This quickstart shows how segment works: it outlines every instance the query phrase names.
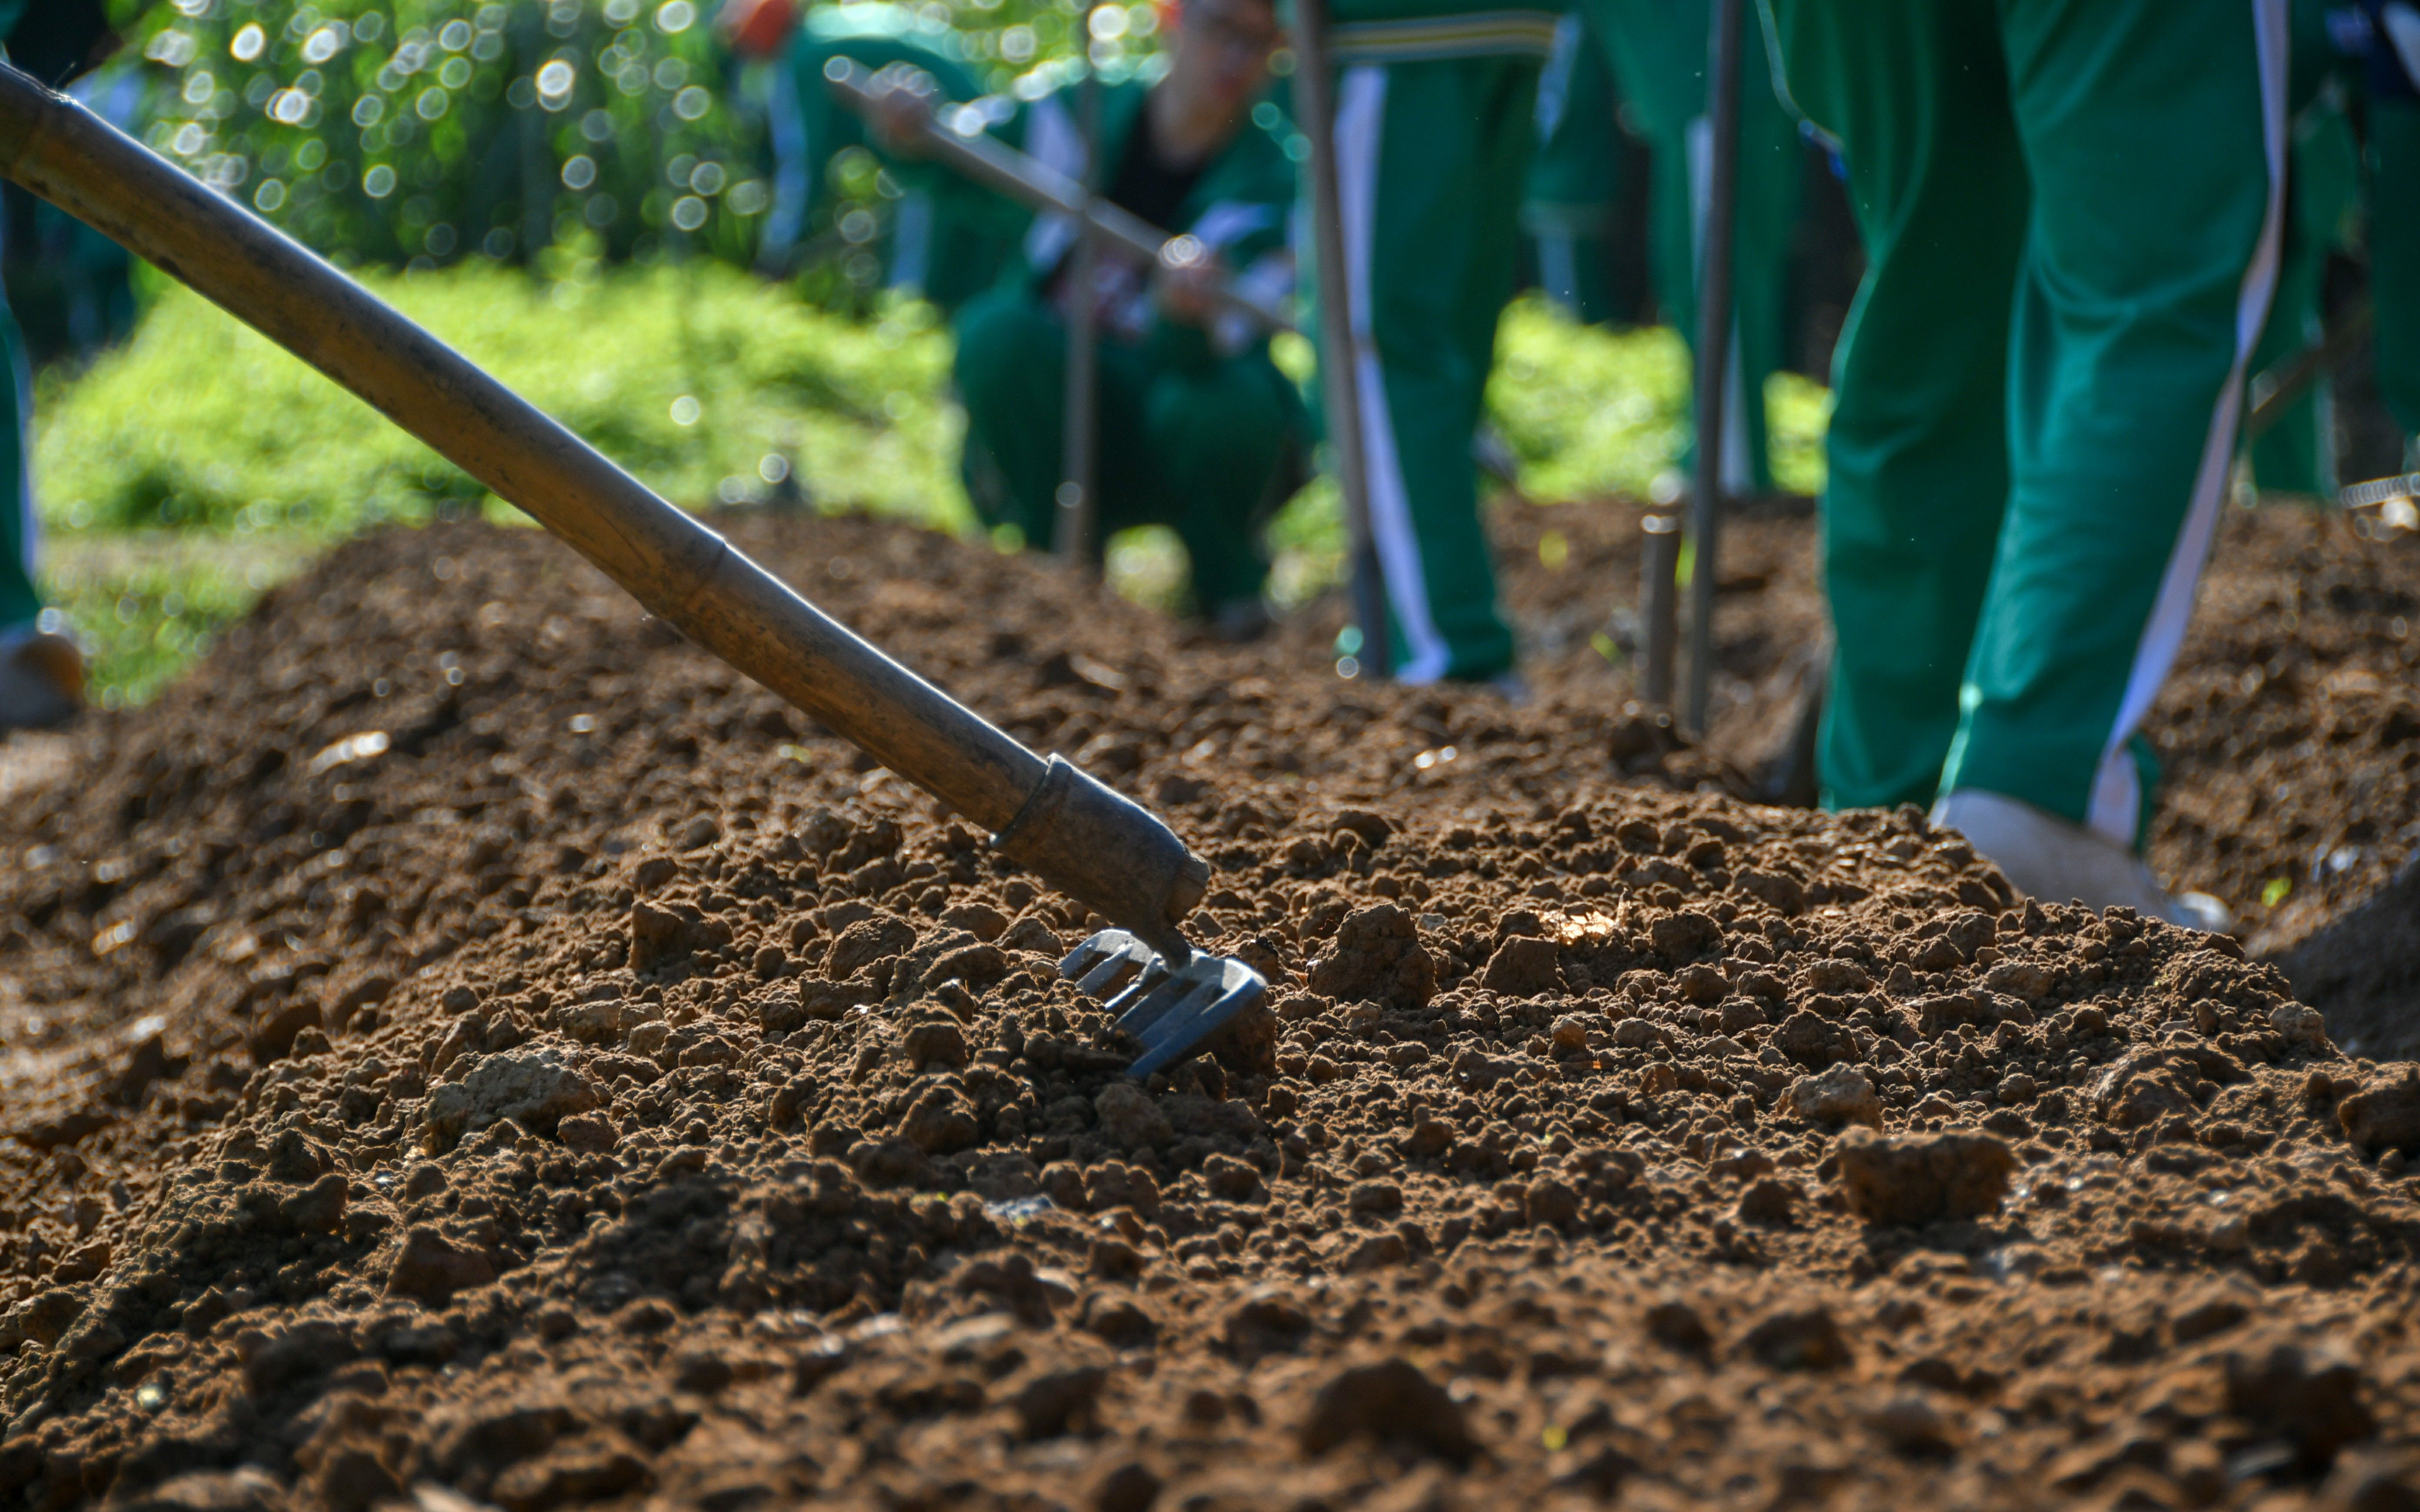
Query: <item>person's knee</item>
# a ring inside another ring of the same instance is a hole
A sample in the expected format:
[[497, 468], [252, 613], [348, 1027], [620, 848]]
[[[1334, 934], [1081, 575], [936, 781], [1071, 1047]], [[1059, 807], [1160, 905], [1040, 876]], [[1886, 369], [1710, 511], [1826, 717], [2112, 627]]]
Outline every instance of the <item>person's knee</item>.
[[1021, 299], [1001, 296], [983, 299], [967, 307], [957, 323], [954, 376], [961, 396], [970, 409], [987, 409], [1031, 387], [1039, 369], [1057, 362], [1058, 331], [1055, 316]]

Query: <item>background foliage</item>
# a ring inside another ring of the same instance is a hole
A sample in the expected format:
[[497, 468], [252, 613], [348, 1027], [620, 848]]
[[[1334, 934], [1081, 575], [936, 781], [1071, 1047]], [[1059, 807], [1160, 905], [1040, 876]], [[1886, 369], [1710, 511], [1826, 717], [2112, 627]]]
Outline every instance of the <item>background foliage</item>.
[[[742, 68], [714, 37], [709, 0], [178, 0], [147, 8], [127, 29], [132, 45], [118, 67], [139, 82], [131, 124], [145, 139], [323, 252], [353, 263], [441, 264], [474, 255], [527, 262], [546, 247], [579, 240], [610, 261], [706, 256], [748, 263], [770, 196], [764, 67]], [[1038, 94], [1072, 72], [1080, 22], [1074, 0], [928, 0], [914, 8], [868, 0], [940, 51], [964, 58], [994, 90]], [[1150, 53], [1156, 22], [1149, 4], [1107, 7], [1094, 22], [1093, 57], [1107, 72], [1125, 72]]]
[[[549, 259], [560, 276], [537, 279], [489, 265], [365, 276], [376, 290], [591, 440], [667, 497], [690, 505], [863, 508], [963, 532], [976, 528], [954, 471], [961, 419], [946, 394], [949, 335], [927, 305], [897, 301], [870, 321], [829, 314], [741, 271], [715, 264], [614, 269], [577, 243]], [[144, 698], [201, 649], [209, 632], [323, 543], [366, 527], [479, 510], [519, 518], [461, 473], [318, 375], [193, 294], [172, 287], [160, 295], [132, 339], [75, 378], [54, 370], [38, 385], [35, 467], [51, 542], [47, 583], [96, 652], [95, 683], [108, 699]], [[1552, 500], [1652, 493], [1670, 470], [1685, 425], [1686, 365], [1677, 335], [1577, 328], [1534, 298], [1507, 314], [1490, 400], [1493, 419], [1521, 461], [1524, 492]], [[1305, 489], [1271, 527], [1275, 597], [1297, 605], [1337, 579], [1344, 547], [1334, 491], [1324, 481]], [[1184, 581], [1181, 550], [1169, 532], [1126, 532], [1110, 546], [1111, 582], [1143, 601], [1171, 602]], [[1778, 390], [1779, 456], [1789, 483], [1811, 488], [1823, 391]]]
[[[480, 264], [425, 273], [361, 274], [371, 288], [664, 494], [688, 505], [766, 501], [792, 471], [818, 503], [875, 510], [954, 528], [970, 518], [953, 475], [957, 422], [943, 394], [950, 349], [928, 306], [902, 301], [878, 321], [854, 322], [802, 304], [781, 288], [716, 264], [610, 270], [570, 247], [564, 277], [547, 282]], [[35, 459], [44, 514], [68, 532], [174, 526], [331, 534], [482, 507], [484, 489], [356, 399], [198, 297], [177, 287], [163, 293], [132, 339], [73, 380], [51, 379], [38, 393]]]

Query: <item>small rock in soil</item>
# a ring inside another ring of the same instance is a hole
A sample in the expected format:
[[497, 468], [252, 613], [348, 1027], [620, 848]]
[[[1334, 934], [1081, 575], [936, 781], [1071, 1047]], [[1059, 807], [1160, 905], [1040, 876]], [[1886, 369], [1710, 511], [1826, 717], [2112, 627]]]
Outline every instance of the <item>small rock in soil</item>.
[[2013, 1151], [2001, 1138], [1976, 1134], [1887, 1136], [1854, 1127], [1840, 1140], [1837, 1150], [1841, 1191], [1851, 1211], [1876, 1225], [1918, 1227], [1936, 1222], [1984, 1216], [1997, 1210], [2016, 1163]]

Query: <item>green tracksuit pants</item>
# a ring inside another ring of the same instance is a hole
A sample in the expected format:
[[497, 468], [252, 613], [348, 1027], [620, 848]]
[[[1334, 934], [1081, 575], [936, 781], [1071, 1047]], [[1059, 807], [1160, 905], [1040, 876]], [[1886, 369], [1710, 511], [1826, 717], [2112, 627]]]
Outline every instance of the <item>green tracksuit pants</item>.
[[34, 580], [37, 534], [30, 457], [30, 379], [21, 332], [4, 300], [0, 300], [0, 642], [33, 626], [43, 606]]
[[[1621, 98], [1648, 145], [1652, 163], [1650, 254], [1659, 303], [1693, 349], [1698, 340], [1697, 285], [1702, 258], [1699, 248], [1711, 191], [1712, 132], [1706, 100], [1712, 10], [1708, 0], [1583, 0], [1591, 33], [1602, 39]], [[1795, 120], [1772, 87], [1762, 30], [1752, 18], [1744, 61], [1732, 263], [1733, 320], [1725, 404], [1723, 483], [1730, 492], [1769, 491], [1773, 486], [1763, 399], [1764, 380], [1788, 363], [1789, 257], [1800, 206], [1807, 151]]]
[[1517, 256], [1517, 216], [1534, 131], [1535, 56], [1348, 63], [1341, 71], [1334, 130], [1372, 532], [1387, 578], [1393, 673], [1401, 681], [1484, 680], [1512, 668], [1513, 638], [1497, 612], [1489, 547], [1480, 519], [1471, 451], [1501, 311], [1512, 293]]
[[1553, 52], [1543, 68], [1535, 107], [1538, 139], [1527, 176], [1520, 219], [1529, 273], [1542, 292], [1581, 324], [1598, 324], [1613, 318], [1612, 260], [1614, 223], [1622, 192], [1619, 115], [1604, 51], [1576, 10], [1559, 18]]
[[[1263, 346], [1223, 358], [1212, 352], [1207, 338], [1190, 329], [1163, 327], [1148, 344], [1102, 339], [1097, 345], [1099, 538], [1138, 524], [1163, 524], [1173, 528], [1188, 552], [1196, 609], [1204, 615], [1260, 595], [1267, 567], [1254, 539], [1260, 517], [1277, 502], [1272, 487], [1289, 448], [1299, 445], [1298, 407]], [[1057, 488], [1061, 481], [1067, 329], [1057, 312], [1020, 287], [1003, 286], [965, 305], [956, 321], [955, 381], [968, 414], [964, 471], [970, 496], [986, 524], [1014, 524], [1038, 548], [1051, 541]]]
[[2176, 656], [2226, 486], [2248, 352], [2261, 327], [2276, 270], [2285, 148], [2285, 0], [2226, 0], [2182, 8], [2159, 0], [1764, 0], [1793, 102], [1841, 147], [1870, 266], [1838, 354], [1823, 547], [1838, 652], [1818, 763], [1826, 803], [1841, 807], [1921, 802], [1962, 787], [2013, 796], [2125, 843], [2139, 843], [2149, 791], [2133, 735]]
[[2367, 111], [2369, 147], [2368, 239], [2375, 316], [2375, 372], [2383, 401], [2405, 439], [2408, 465], [2420, 468], [2420, 103], [2410, 100], [2371, 100]]

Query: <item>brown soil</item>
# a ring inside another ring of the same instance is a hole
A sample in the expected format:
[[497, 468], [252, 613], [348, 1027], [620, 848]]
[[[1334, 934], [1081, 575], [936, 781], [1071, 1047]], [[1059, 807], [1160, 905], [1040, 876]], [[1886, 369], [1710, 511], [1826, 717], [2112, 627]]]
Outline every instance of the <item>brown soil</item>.
[[[2166, 779], [2149, 856], [2170, 886], [2210, 892], [2228, 904], [2254, 955], [2274, 957], [2349, 1048], [2405, 1058], [2420, 1051], [2420, 873], [2397, 892], [2385, 886], [2420, 850], [2420, 536], [2372, 532], [2366, 518], [2282, 506], [2227, 512], [2180, 662], [2147, 724]], [[1762, 517], [1727, 532], [1716, 624], [1723, 656], [1715, 683], [1713, 750], [1733, 767], [1739, 788], [1784, 754], [1807, 671], [1823, 654], [1824, 621], [1811, 520]], [[1631, 667], [1590, 648], [1592, 632], [1626, 647], [1634, 633], [1625, 607], [1607, 612], [1604, 584], [1631, 604], [1637, 572], [1636, 516], [1625, 510], [1569, 508], [1509, 510], [1499, 520], [1508, 598], [1537, 653], [1531, 665], [1546, 700], [1606, 707], [1633, 696]], [[1548, 571], [1537, 549], [1548, 531], [1564, 538], [1566, 566]], [[2375, 903], [2344, 937], [2322, 933], [2367, 901]]]
[[[1804, 523], [1745, 528], [1727, 563], [1731, 761], [1672, 748], [1587, 638], [1630, 547], [1585, 511], [1508, 512], [1523, 618], [1562, 626], [1528, 708], [1482, 693], [1342, 686], [1308, 654], [1317, 623], [1240, 651], [1197, 642], [1032, 563], [860, 520], [737, 525], [741, 544], [1026, 740], [1070, 752], [1157, 804], [1219, 869], [1198, 933], [1272, 974], [1274, 1009], [1209, 1057], [1138, 1087], [1109, 1025], [1050, 969], [1089, 922], [989, 856], [981, 837], [657, 626], [548, 540], [460, 526], [358, 542], [275, 595], [160, 704], [79, 732], [71, 781], [29, 781], [0, 821], [0, 1505], [212, 1508], [628, 1504], [1167, 1509], [1730, 1504], [2410, 1504], [2403, 1449], [2420, 1440], [2410, 1301], [2420, 1220], [2401, 1152], [2420, 1150], [2420, 1084], [2337, 1051], [2275, 970], [2169, 927], [2013, 902], [1998, 874], [1915, 816], [1758, 809], [1731, 797], [1810, 629]], [[2266, 518], [2232, 523], [2229, 548], [2285, 586], [2409, 580], [2409, 551]], [[2256, 769], [2225, 748], [2196, 659], [2161, 716], [2190, 814]], [[2230, 851], [2164, 829], [2161, 851], [2232, 900], [2319, 841], [2252, 816]], [[2321, 587], [2276, 642], [2297, 667], [2399, 656]], [[2310, 748], [2329, 790], [2410, 805], [2380, 728]], [[2307, 672], [2248, 693], [2289, 750], [2340, 689]], [[2269, 776], [2266, 803], [2333, 837], [2353, 817]], [[1564, 571], [1537, 564], [1545, 528], [1566, 532]]]

